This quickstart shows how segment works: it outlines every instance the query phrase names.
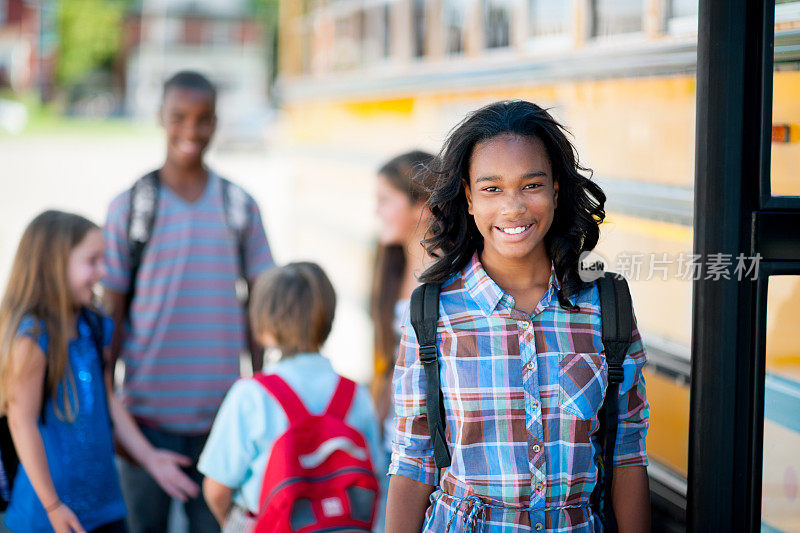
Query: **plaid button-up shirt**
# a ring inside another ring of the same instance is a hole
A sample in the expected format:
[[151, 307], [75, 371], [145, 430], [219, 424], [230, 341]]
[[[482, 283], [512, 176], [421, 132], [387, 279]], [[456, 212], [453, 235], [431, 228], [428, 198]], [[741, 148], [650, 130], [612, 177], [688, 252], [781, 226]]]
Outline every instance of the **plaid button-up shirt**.
[[[441, 382], [447, 417], [447, 438], [452, 454], [452, 464], [440, 472], [435, 467], [426, 414], [425, 374], [419, 358], [417, 341], [409, 320], [405, 321], [394, 377], [396, 427], [390, 472], [438, 487], [431, 498], [423, 529], [432, 532], [456, 531], [525, 532], [533, 530], [593, 532], [602, 529], [588, 502], [599, 476], [594, 457], [602, 455], [598, 441], [599, 422], [597, 413], [602, 405], [607, 383], [607, 366], [602, 346], [599, 296], [595, 283], [570, 297], [581, 311], [571, 311], [560, 307], [556, 293], [560, 285], [552, 272], [548, 289], [531, 315], [515, 309], [514, 300], [486, 274], [476, 254], [461, 273], [453, 276], [442, 285], [437, 339], [440, 356]], [[642, 369], [647, 358], [634, 323], [633, 340], [624, 363], [624, 380], [619, 389], [619, 426], [614, 459], [614, 466], [647, 465], [645, 439], [649, 415]]]

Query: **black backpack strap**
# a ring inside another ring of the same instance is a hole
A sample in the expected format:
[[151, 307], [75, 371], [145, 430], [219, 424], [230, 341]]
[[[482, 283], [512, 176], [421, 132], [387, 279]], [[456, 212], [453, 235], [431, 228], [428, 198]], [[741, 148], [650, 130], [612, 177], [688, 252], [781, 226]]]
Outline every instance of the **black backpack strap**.
[[135, 291], [136, 280], [141, 263], [144, 250], [152, 235], [156, 217], [160, 184], [158, 169], [142, 177], [134, 183], [130, 190], [129, 205], [129, 215], [127, 231], [127, 236], [129, 252], [130, 278], [129, 286], [126, 296], [126, 315], [129, 310]]
[[101, 367], [104, 369], [106, 364], [104, 353], [104, 341], [105, 335], [103, 318], [101, 314], [91, 309], [83, 308], [82, 313], [85, 320], [89, 326], [90, 332], [98, 354], [100, 358]]
[[247, 194], [241, 187], [220, 176], [222, 190], [223, 202], [227, 226], [234, 233], [236, 241], [240, 283], [237, 286], [237, 296], [243, 303], [247, 302], [249, 292], [246, 274], [246, 235], [250, 220], [249, 211], [247, 203]]
[[[107, 362], [105, 358], [105, 328], [103, 315], [93, 309], [89, 309], [84, 307], [81, 312], [89, 327], [91, 336], [100, 360], [101, 370], [102, 375], [105, 380], [105, 371]], [[110, 424], [113, 429], [113, 420], [111, 417], [111, 411], [108, 402], [107, 396], [103, 396], [105, 401]], [[111, 370], [113, 374], [113, 366]]]
[[439, 354], [437, 344], [437, 326], [439, 315], [439, 301], [440, 285], [433, 283], [425, 283], [416, 288], [412, 294], [410, 304], [410, 319], [416, 335], [419, 347], [419, 356], [425, 372], [426, 380], [426, 392], [427, 420], [434, 450], [434, 458], [436, 466], [440, 469], [449, 466], [451, 462], [451, 457], [446, 438], [446, 416], [440, 382]]
[[8, 425], [7, 417], [5, 415], [0, 418], [0, 464], [5, 475], [5, 484], [0, 479], [0, 513], [5, 511], [9, 503], [15, 477], [18, 469], [19, 461], [12, 439]]
[[[127, 298], [128, 307], [134, 295], [136, 278], [140, 267], [144, 250], [152, 235], [156, 219], [158, 200], [158, 193], [161, 185], [158, 170], [154, 170], [136, 181], [131, 189], [129, 202], [130, 204], [127, 234], [129, 248], [130, 282]], [[249, 211], [247, 205], [247, 195], [242, 188], [226, 179], [220, 177], [221, 183], [226, 224], [234, 233], [237, 244], [237, 255], [240, 277], [246, 281], [245, 270], [245, 252], [246, 233], [249, 223]]]
[[632, 339], [633, 317], [631, 298], [627, 282], [623, 277], [609, 272], [598, 280], [598, 285], [601, 309], [602, 340], [608, 367], [608, 384], [602, 408], [599, 414], [603, 438], [603, 453], [602, 457], [603, 479], [601, 488], [603, 504], [601, 517], [606, 531], [612, 532], [617, 530], [612, 504], [613, 458], [617, 435], [619, 410], [619, 385], [624, 380], [623, 363]]

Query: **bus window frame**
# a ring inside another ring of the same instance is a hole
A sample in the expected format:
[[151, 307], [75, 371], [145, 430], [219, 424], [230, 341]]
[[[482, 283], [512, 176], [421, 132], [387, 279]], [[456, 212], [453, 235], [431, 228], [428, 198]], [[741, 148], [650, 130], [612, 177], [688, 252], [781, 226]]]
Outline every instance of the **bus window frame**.
[[761, 255], [759, 280], [696, 281], [694, 286], [687, 527], [691, 531], [761, 530], [764, 375], [766, 348], [766, 293], [769, 274], [800, 272], [800, 239], [790, 231], [774, 229], [800, 223], [800, 197], [773, 198], [769, 196], [774, 38], [774, 0], [757, 0], [733, 5], [726, 0], [701, 0], [698, 20], [696, 169], [695, 174], [695, 254], [750, 252], [750, 256]]
[[[753, 76], [754, 69], [763, 69], [762, 53], [757, 52], [763, 44], [763, 28], [753, 3], [730, 6], [726, 0], [701, 0], [698, 15], [697, 64], [697, 127], [695, 155], [695, 182], [694, 253], [704, 255], [715, 253], [736, 253], [753, 249], [749, 231], [753, 209], [758, 209], [759, 175], [763, 168], [758, 148], [763, 145], [763, 105], [742, 105], [746, 103], [762, 103], [763, 76]], [[751, 354], [753, 342], [755, 283], [749, 280], [707, 280], [700, 278], [693, 286], [692, 380], [691, 384], [687, 510], [687, 529], [694, 531], [734, 531], [737, 525], [749, 523], [751, 514], [750, 480], [752, 421], [750, 414], [753, 398]]]

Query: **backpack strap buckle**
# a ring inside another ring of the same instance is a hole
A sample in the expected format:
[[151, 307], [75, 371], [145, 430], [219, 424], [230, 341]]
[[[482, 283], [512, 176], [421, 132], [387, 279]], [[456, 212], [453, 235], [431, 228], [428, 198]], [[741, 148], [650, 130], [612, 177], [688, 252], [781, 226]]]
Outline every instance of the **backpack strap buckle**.
[[446, 416], [440, 378], [439, 355], [437, 344], [437, 326], [438, 318], [440, 285], [425, 283], [416, 288], [412, 293], [410, 305], [410, 321], [417, 337], [418, 351], [419, 358], [425, 372], [426, 394], [426, 411], [430, 436], [434, 450], [434, 460], [438, 469], [445, 468], [451, 464], [451, 457], [446, 438]]
[[420, 361], [425, 365], [437, 362], [438, 360], [438, 348], [434, 345], [419, 345], [419, 353]]
[[608, 363], [608, 381], [613, 384], [616, 383], [618, 384], [622, 382], [624, 378], [624, 371], [622, 365], [616, 362]]

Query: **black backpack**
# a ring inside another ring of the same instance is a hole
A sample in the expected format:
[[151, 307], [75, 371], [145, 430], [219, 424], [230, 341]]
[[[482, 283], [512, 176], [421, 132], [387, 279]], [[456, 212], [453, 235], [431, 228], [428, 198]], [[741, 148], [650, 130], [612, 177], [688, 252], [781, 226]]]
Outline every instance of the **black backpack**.
[[[7, 417], [0, 417], [0, 465], [5, 475], [5, 480], [0, 479], [0, 512], [5, 511], [9, 504], [14, 481], [19, 467], [19, 459], [15, 449], [8, 425]], [[104, 329], [102, 316], [97, 312], [84, 308], [81, 313], [88, 324], [97, 350], [100, 358], [101, 366], [105, 367], [104, 350]], [[45, 410], [46, 394], [43, 389], [43, 396], [40, 417], [44, 420]]]
[[[152, 235], [157, 214], [158, 198], [161, 182], [158, 170], [154, 170], [137, 180], [130, 189], [129, 206], [129, 217], [126, 232], [129, 250], [130, 282], [125, 296], [124, 311], [127, 317], [135, 292], [137, 275], [140, 267], [144, 251]], [[248, 197], [244, 189], [224, 178], [220, 178], [221, 182], [226, 224], [235, 236], [237, 247], [237, 254], [239, 273], [235, 288], [237, 297], [246, 312], [249, 299], [249, 285], [245, 274], [246, 256], [246, 233], [251, 221], [247, 205]], [[248, 341], [248, 348], [251, 353], [257, 353], [258, 347], [251, 344], [252, 337], [249, 320], [245, 320], [246, 337]], [[116, 336], [112, 348], [113, 357], [117, 357], [120, 352], [122, 337]]]
[[[130, 283], [126, 296], [126, 313], [134, 295], [137, 275], [145, 248], [152, 235], [157, 214], [158, 198], [161, 182], [158, 170], [154, 170], [137, 180], [131, 188], [129, 200], [129, 216], [127, 228], [127, 236], [129, 251]], [[247, 290], [245, 271], [245, 249], [246, 233], [250, 221], [247, 206], [247, 194], [242, 188], [221, 177], [222, 186], [223, 204], [225, 213], [226, 223], [235, 236], [237, 245], [237, 254], [240, 280], [237, 284], [237, 294], [242, 302], [246, 302]]]
[[[606, 273], [598, 281], [601, 309], [602, 341], [605, 349], [608, 368], [608, 384], [602, 408], [599, 413], [602, 456], [596, 458], [602, 478], [597, 484], [591, 498], [593, 507], [600, 516], [606, 532], [615, 532], [617, 528], [611, 501], [613, 469], [613, 454], [617, 436], [618, 414], [618, 402], [609, 400], [618, 398], [619, 386], [623, 379], [623, 362], [632, 340], [633, 314], [629, 289], [624, 277], [611, 273]], [[426, 399], [428, 424], [433, 446], [435, 464], [439, 470], [451, 464], [451, 454], [446, 439], [446, 417], [440, 379], [438, 346], [436, 341], [439, 304], [440, 285], [435, 283], [425, 283], [416, 288], [412, 294], [410, 305], [410, 319], [418, 341], [420, 360], [424, 368], [426, 380]]]
[[5, 511], [10, 501], [10, 497], [19, 462], [10, 433], [6, 416], [3, 416], [0, 420], [0, 467], [3, 470], [4, 478], [0, 478], [0, 512]]

